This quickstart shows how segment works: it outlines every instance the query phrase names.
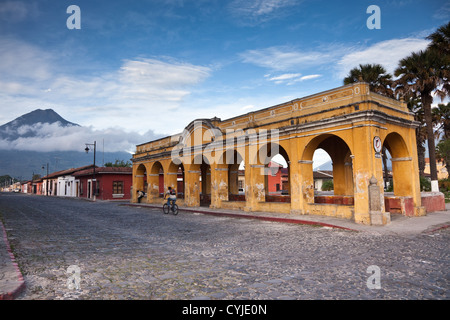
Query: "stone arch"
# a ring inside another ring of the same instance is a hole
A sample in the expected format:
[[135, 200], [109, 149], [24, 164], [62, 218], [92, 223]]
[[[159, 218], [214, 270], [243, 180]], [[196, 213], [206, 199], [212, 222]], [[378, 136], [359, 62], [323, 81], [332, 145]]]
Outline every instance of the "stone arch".
[[302, 172], [307, 184], [303, 186], [303, 191], [308, 203], [314, 203], [314, 193], [313, 163], [312, 161], [315, 150], [322, 149], [330, 156], [333, 166], [333, 195], [341, 197], [346, 196], [352, 197], [354, 194], [353, 167], [352, 158], [352, 151], [348, 144], [340, 136], [333, 134], [322, 134], [311, 139], [305, 148], [301, 162], [304, 166]]
[[151, 165], [150, 173], [148, 175], [148, 200], [153, 203], [158, 201], [163, 196], [164, 192], [164, 169], [162, 164], [158, 160]]
[[397, 132], [390, 132], [384, 140], [383, 145], [389, 152], [391, 156], [393, 184], [395, 196], [410, 196], [413, 191], [413, 184], [411, 176], [411, 172], [414, 170], [413, 166], [412, 155], [408, 149], [405, 139]]
[[[290, 158], [286, 149], [280, 143], [270, 142], [261, 146], [258, 151], [258, 160], [261, 164], [262, 168], [261, 172], [264, 176], [264, 180], [265, 202], [290, 202], [290, 192], [291, 188], [290, 173]], [[274, 157], [281, 156], [286, 163], [286, 168], [280, 163], [275, 162]]]
[[222, 136], [222, 132], [216, 127], [214, 125], [211, 120], [207, 119], [198, 119], [191, 122], [183, 131], [179, 139], [179, 144], [184, 147], [198, 146], [215, 141], [218, 137]]
[[194, 182], [198, 184], [198, 193], [193, 197], [198, 197], [197, 200], [200, 206], [209, 206], [211, 203], [211, 161], [206, 155], [202, 154], [198, 154], [192, 158], [192, 162], [189, 167], [189, 172], [196, 174], [196, 179], [194, 176]]
[[176, 189], [177, 194], [177, 198], [184, 199], [185, 187], [185, 171], [184, 166], [182, 162], [175, 161], [172, 161], [169, 165], [168, 171], [167, 173], [168, 177], [169, 185]]
[[[245, 174], [243, 174], [245, 171], [245, 165], [243, 171], [244, 172], [240, 172], [241, 163], [245, 163], [245, 153], [243, 156], [238, 150], [229, 148], [224, 151], [219, 157], [217, 166], [216, 170], [226, 170], [226, 191], [219, 190], [220, 195], [224, 192], [228, 197], [224, 196], [230, 201], [245, 201], [245, 196], [244, 192], [245, 186]], [[240, 193], [240, 188], [243, 189]], [[239, 185], [241, 181], [242, 186]]]
[[147, 179], [147, 167], [143, 164], [139, 164], [134, 174], [135, 183], [134, 185], [135, 189], [133, 193], [133, 199], [137, 200], [137, 193], [140, 191], [146, 192], [148, 184]]

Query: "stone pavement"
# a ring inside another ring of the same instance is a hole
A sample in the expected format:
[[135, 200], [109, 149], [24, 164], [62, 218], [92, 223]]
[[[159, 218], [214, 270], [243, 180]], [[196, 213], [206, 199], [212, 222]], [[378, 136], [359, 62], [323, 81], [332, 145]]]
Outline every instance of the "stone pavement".
[[[344, 229], [367, 234], [382, 235], [402, 235], [426, 233], [450, 226], [450, 204], [446, 204], [446, 211], [430, 213], [427, 216], [411, 218], [397, 215], [393, 215], [391, 223], [386, 226], [370, 226], [360, 225], [348, 220], [329, 217], [317, 216], [293, 216], [289, 215], [264, 212], [253, 212], [249, 213], [240, 211], [213, 209], [204, 207], [186, 208], [180, 208], [180, 210], [197, 214], [202, 214], [245, 219], [256, 219], [273, 222], [318, 225], [323, 227]], [[13, 299], [17, 297], [25, 288], [25, 282], [12, 253], [7, 235], [8, 231], [0, 220], [0, 233], [2, 237], [0, 240], [0, 300]], [[123, 203], [120, 205], [139, 207], [153, 207], [160, 208], [160, 206], [141, 204], [135, 204]]]
[[25, 282], [20, 271], [18, 266], [16, 262], [8, 241], [6, 229], [0, 220], [0, 233], [1, 237], [0, 244], [0, 300], [12, 300], [17, 296], [24, 290], [25, 286]]

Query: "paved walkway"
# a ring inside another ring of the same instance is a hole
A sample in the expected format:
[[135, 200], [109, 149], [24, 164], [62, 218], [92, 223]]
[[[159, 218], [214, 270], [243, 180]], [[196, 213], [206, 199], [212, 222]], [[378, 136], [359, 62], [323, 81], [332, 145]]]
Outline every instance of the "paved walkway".
[[[329, 217], [306, 215], [296, 216], [265, 212], [253, 212], [249, 213], [241, 211], [212, 209], [206, 207], [180, 208], [181, 211], [185, 211], [197, 214], [206, 214], [210, 215], [232, 217], [244, 219], [255, 219], [285, 223], [290, 223], [316, 225], [324, 227], [345, 229], [368, 234], [381, 235], [404, 235], [425, 233], [435, 231], [439, 229], [450, 227], [450, 204], [446, 204], [446, 211], [430, 213], [426, 216], [422, 217], [409, 218], [404, 216], [394, 215], [390, 224], [385, 226], [370, 226], [360, 225], [348, 220]], [[0, 220], [0, 300], [13, 299], [19, 295], [25, 288], [25, 283], [21, 273], [12, 253], [8, 239], [8, 231]], [[155, 205], [123, 203], [119, 205], [128, 206], [155, 208]]]
[[1, 237], [0, 244], [0, 300], [12, 300], [17, 296], [24, 290], [25, 286], [25, 282], [20, 271], [10, 247], [9, 242], [7, 236], [7, 231], [4, 226], [0, 220], [0, 233]]

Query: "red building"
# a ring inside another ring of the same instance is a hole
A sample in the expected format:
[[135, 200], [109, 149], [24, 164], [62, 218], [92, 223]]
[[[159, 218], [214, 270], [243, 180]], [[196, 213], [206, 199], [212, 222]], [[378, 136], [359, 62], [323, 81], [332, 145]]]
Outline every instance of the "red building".
[[288, 193], [289, 186], [288, 175], [288, 168], [283, 168], [283, 166], [275, 161], [271, 161], [267, 169], [268, 170], [267, 175], [267, 185], [269, 194], [281, 194]]
[[95, 169], [95, 184], [94, 181], [94, 172], [92, 168], [74, 173], [73, 176], [79, 181], [78, 186], [78, 196], [82, 198], [87, 198], [94, 199], [94, 189], [96, 189], [95, 198], [99, 200], [128, 200], [131, 198], [132, 176], [132, 168], [122, 167], [99, 167]]

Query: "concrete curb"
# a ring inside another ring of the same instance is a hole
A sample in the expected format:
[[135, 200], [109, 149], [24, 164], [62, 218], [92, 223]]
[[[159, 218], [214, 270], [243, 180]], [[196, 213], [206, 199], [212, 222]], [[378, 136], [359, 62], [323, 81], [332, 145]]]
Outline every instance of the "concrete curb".
[[14, 282], [7, 287], [4, 293], [3, 290], [6, 288], [0, 288], [0, 300], [13, 300], [25, 289], [26, 285], [24, 279], [13, 254], [8, 240], [6, 230], [2, 222], [0, 220], [0, 225], [2, 229], [3, 233], [3, 240], [6, 247], [6, 252], [8, 253], [11, 263], [10, 267], [16, 275], [18, 279], [11, 281]]

